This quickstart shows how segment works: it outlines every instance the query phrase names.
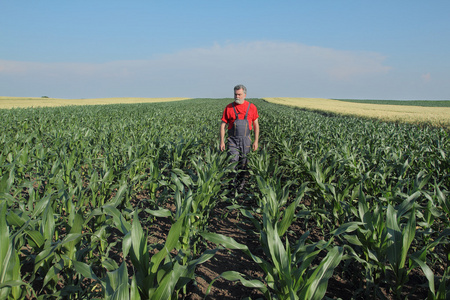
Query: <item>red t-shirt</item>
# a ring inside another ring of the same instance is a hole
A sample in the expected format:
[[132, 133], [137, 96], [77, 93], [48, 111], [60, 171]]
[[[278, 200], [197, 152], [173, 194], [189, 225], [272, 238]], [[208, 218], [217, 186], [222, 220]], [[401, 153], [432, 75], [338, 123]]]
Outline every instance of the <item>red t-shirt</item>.
[[[247, 119], [249, 122], [250, 126], [250, 130], [252, 130], [253, 126], [253, 122], [259, 117], [258, 114], [256, 106], [247, 101], [243, 101], [245, 102], [241, 104], [235, 104], [235, 108], [238, 115], [239, 119], [244, 119], [248, 106], [249, 105], [251, 105], [249, 111], [248, 109]], [[236, 118], [236, 115], [233, 108], [233, 107], [234, 102], [227, 105], [223, 113], [222, 119], [221, 120], [226, 123], [228, 124], [228, 129], [231, 129], [233, 125]]]

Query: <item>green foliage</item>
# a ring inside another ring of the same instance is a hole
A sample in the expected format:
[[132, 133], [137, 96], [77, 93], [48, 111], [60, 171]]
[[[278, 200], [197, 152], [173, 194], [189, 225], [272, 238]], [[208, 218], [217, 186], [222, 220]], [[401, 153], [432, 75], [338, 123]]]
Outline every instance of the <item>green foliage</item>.
[[[401, 297], [409, 292], [401, 287], [408, 283], [410, 273], [414, 268], [422, 270], [428, 283], [429, 299], [445, 299], [448, 295], [450, 206], [449, 202], [450, 178], [450, 140], [448, 131], [437, 128], [380, 122], [308, 112], [252, 99], [260, 113], [260, 150], [249, 155], [249, 181], [246, 195], [258, 204], [248, 207], [231, 199], [247, 221], [254, 225], [253, 235], [258, 238], [263, 254], [257, 257], [246, 246], [208, 231], [212, 212], [218, 203], [228, 199], [229, 165], [226, 154], [218, 151], [217, 131], [223, 107], [230, 101], [222, 99], [195, 99], [168, 103], [0, 110], [2, 125], [0, 132], [0, 257], [4, 263], [0, 269], [0, 299], [41, 298], [52, 293], [54, 298], [68, 297], [126, 299], [177, 298], [194, 279], [195, 266], [211, 258], [216, 250], [204, 250], [205, 238], [229, 248], [243, 251], [260, 266], [265, 275], [261, 280], [249, 279], [234, 269], [220, 275], [225, 279], [238, 280], [245, 286], [259, 289], [269, 298], [319, 299], [325, 295], [328, 280], [338, 268], [361, 289], [355, 291], [356, 297], [367, 292], [370, 296], [383, 297], [375, 293], [380, 285], [388, 286], [392, 294]], [[150, 228], [162, 219], [171, 227], [167, 239], [159, 244], [149, 244]], [[313, 241], [309, 235], [291, 231], [293, 222], [302, 223], [302, 230], [319, 229], [324, 241]], [[443, 274], [436, 274], [433, 265], [443, 265]]]

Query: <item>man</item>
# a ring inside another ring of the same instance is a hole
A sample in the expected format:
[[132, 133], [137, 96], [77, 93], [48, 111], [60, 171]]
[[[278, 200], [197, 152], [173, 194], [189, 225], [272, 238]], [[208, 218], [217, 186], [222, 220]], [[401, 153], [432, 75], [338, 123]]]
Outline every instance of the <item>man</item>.
[[[240, 161], [239, 165], [241, 169], [245, 169], [247, 162], [246, 156], [250, 151], [251, 146], [254, 152], [258, 149], [259, 135], [259, 131], [258, 114], [256, 106], [245, 100], [247, 91], [246, 87], [243, 85], [238, 85], [234, 87], [234, 102], [228, 104], [224, 110], [220, 127], [220, 150], [224, 151], [226, 147], [225, 144], [225, 130], [228, 129], [228, 152], [231, 157], [232, 155], [232, 162], [236, 162]], [[250, 133], [254, 127], [254, 140], [252, 145]], [[241, 190], [245, 184], [242, 180], [240, 187]]]

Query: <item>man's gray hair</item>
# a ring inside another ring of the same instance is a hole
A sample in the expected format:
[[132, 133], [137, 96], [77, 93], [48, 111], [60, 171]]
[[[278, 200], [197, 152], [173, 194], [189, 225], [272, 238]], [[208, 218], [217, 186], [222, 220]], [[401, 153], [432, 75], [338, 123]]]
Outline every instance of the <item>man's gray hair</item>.
[[244, 94], [247, 94], [247, 89], [244, 85], [240, 84], [238, 86], [237, 84], [234, 88], [234, 92], [235, 91], [242, 89], [244, 92]]

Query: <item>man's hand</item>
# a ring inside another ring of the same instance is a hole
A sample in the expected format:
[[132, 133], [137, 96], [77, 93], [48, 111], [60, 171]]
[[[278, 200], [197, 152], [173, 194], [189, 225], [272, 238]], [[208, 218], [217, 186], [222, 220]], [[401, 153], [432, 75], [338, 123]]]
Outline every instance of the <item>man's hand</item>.
[[255, 151], [258, 149], [258, 141], [254, 141], [254, 142], [252, 147], [254, 152]]
[[253, 145], [253, 151], [256, 151], [258, 149], [259, 143], [259, 136], [260, 132], [258, 119], [255, 119], [253, 123], [254, 126], [255, 138]]
[[225, 149], [225, 128], [227, 124], [228, 123], [226, 123], [222, 121], [220, 126], [219, 135], [220, 145], [219, 147], [220, 151], [224, 151]]

